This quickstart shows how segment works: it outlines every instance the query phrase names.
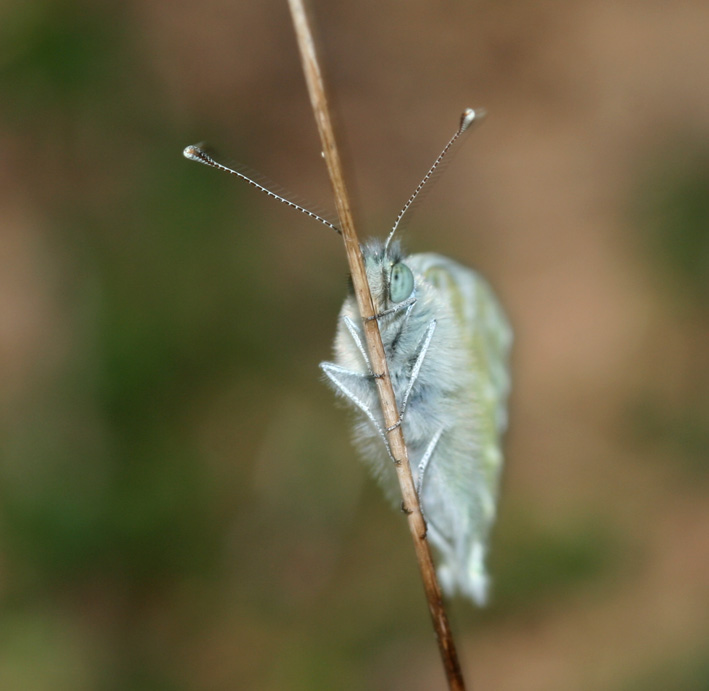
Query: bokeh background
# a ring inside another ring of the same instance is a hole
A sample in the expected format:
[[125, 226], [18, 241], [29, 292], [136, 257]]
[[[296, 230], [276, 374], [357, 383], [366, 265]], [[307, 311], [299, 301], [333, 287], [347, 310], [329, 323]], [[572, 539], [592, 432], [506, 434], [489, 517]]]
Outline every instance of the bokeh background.
[[[347, 280], [343, 249], [335, 235], [229, 177], [183, 160], [182, 147], [204, 139], [316, 203], [331, 198], [285, 3], [277, 0], [97, 2], [3, 2], [0, 29], [0, 689], [41, 691], [125, 690], [148, 691], [435, 689], [445, 686], [405, 522], [386, 505], [349, 445], [348, 418], [319, 379], [318, 362], [327, 358]], [[484, 105], [490, 112], [409, 223], [406, 240], [411, 251], [439, 251], [481, 270], [494, 285], [515, 324], [514, 383], [503, 497], [491, 558], [495, 601], [484, 611], [458, 600], [449, 606], [466, 674], [477, 690], [709, 689], [709, 5], [703, 0], [576, 0], [514, 1], [412, 0], [406, 3], [362, 1], [314, 5], [340, 121], [362, 235], [383, 235], [467, 107]]]

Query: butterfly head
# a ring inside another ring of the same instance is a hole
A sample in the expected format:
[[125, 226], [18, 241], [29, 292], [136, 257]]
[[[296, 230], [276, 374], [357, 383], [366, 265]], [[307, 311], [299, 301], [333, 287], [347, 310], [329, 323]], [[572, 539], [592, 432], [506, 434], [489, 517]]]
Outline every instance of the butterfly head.
[[406, 256], [403, 252], [398, 241], [394, 241], [386, 245], [380, 240], [370, 240], [362, 248], [366, 271], [377, 313], [397, 313], [400, 309], [410, 306], [415, 299], [416, 284], [413, 272], [406, 262]]

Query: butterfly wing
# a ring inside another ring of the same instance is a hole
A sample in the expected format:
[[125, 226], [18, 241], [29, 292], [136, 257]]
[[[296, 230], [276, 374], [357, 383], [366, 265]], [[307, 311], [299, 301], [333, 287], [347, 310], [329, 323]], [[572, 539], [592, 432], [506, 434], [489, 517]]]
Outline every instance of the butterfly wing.
[[[460, 590], [482, 605], [486, 601], [487, 577], [484, 563], [489, 530], [495, 518], [499, 481], [503, 460], [501, 438], [507, 424], [507, 402], [510, 385], [508, 362], [512, 333], [505, 314], [487, 282], [476, 272], [436, 253], [409, 256], [408, 263], [435, 291], [436, 298], [447, 302], [447, 312], [455, 322], [455, 333], [466, 356], [464, 360], [470, 376], [465, 378], [472, 390], [472, 395], [461, 399], [459, 412], [462, 417], [459, 423], [466, 428], [472, 425], [474, 432], [467, 461], [463, 460], [467, 468], [473, 469], [485, 479], [464, 490], [465, 499], [456, 494], [472, 513], [468, 531], [463, 527], [468, 522], [459, 513], [455, 523], [457, 527], [438, 541], [443, 558], [439, 570], [442, 585], [448, 594]], [[468, 472], [456, 465], [455, 473], [460, 477], [469, 477]], [[453, 507], [449, 503], [444, 510], [450, 511]], [[451, 459], [440, 458], [441, 463]], [[449, 433], [457, 434], [455, 428]]]
[[500, 439], [507, 426], [507, 402], [510, 386], [510, 380], [508, 363], [512, 337], [511, 327], [500, 305], [488, 283], [478, 273], [443, 256], [431, 253], [415, 255], [417, 268], [448, 302], [460, 328], [460, 335], [470, 356], [470, 366], [475, 372], [475, 398], [478, 403], [476, 414], [478, 420], [482, 461], [490, 487], [496, 488], [502, 463]]

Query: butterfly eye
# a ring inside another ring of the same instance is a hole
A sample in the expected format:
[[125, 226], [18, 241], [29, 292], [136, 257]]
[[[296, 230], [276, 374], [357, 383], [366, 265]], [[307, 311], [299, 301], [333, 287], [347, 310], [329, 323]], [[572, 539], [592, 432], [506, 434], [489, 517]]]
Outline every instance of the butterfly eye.
[[399, 303], [410, 297], [414, 289], [414, 277], [409, 267], [402, 263], [398, 263], [393, 266], [391, 271], [389, 292], [391, 301], [395, 303]]

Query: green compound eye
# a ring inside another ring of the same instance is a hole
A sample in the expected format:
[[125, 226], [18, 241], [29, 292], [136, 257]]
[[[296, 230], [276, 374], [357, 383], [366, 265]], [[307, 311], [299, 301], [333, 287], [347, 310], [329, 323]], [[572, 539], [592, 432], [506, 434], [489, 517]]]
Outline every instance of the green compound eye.
[[391, 302], [399, 303], [410, 297], [414, 289], [414, 278], [412, 272], [405, 264], [397, 263], [392, 268], [390, 278], [390, 286], [389, 290]]

